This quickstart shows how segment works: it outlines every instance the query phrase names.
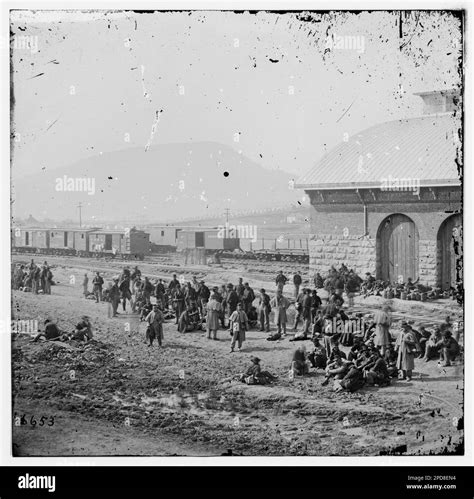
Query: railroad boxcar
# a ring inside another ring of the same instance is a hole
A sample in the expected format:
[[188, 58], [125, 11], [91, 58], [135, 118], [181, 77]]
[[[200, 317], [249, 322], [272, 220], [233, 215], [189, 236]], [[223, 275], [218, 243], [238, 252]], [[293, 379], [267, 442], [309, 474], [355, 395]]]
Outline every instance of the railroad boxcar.
[[150, 236], [150, 242], [158, 246], [176, 247], [176, 243], [178, 235], [178, 233], [183, 229], [179, 227], [162, 225], [163, 226], [150, 226], [146, 227], [147, 232], [149, 232]]
[[14, 248], [21, 249], [26, 252], [31, 252], [44, 253], [49, 249], [50, 241], [48, 229], [33, 227], [18, 227], [13, 229], [12, 241], [12, 245]]
[[207, 229], [203, 230], [199, 229], [193, 230], [183, 230], [178, 233], [177, 246], [177, 251], [182, 251], [188, 249], [203, 248], [207, 251], [213, 252], [219, 250], [225, 250], [232, 251], [235, 249], [239, 249], [240, 243], [238, 238], [234, 238], [222, 237], [218, 229]]
[[97, 256], [103, 253], [131, 259], [136, 258], [143, 259], [144, 255], [149, 253], [150, 245], [150, 234], [143, 231], [133, 228], [131, 229], [120, 230], [100, 229], [94, 230], [89, 233], [88, 248], [89, 252]]

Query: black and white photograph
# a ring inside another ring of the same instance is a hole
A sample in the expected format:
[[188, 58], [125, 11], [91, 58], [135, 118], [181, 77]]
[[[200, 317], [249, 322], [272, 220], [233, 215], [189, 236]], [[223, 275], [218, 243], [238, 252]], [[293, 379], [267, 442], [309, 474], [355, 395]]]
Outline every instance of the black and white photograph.
[[463, 181], [465, 129], [465, 11], [461, 9], [365, 10], [270, 10], [235, 10], [216, 4], [210, 9], [154, 10], [71, 8], [9, 9], [10, 120], [10, 226], [3, 229], [11, 249], [9, 282], [11, 399], [1, 402], [10, 411], [11, 457], [16, 458], [96, 458], [139, 457], [193, 458], [265, 457], [416, 458], [443, 457], [445, 464], [465, 454], [465, 361], [463, 223]]

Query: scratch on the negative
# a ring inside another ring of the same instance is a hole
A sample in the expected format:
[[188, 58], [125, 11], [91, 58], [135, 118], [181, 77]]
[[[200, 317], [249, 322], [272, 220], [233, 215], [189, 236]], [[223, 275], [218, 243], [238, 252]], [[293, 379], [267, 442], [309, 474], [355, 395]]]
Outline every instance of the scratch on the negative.
[[156, 111], [154, 122], [152, 126], [150, 137], [145, 147], [145, 152], [147, 152], [150, 146], [157, 128], [157, 126], [159, 122], [161, 113], [164, 111], [162, 110], [158, 111]]

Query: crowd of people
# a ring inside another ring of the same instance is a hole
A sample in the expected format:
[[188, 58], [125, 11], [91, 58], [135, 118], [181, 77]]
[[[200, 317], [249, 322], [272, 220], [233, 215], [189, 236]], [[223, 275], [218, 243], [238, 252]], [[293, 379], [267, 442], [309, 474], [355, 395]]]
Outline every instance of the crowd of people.
[[[280, 270], [275, 279], [275, 289], [272, 297], [263, 287], [256, 292], [241, 277], [236, 284], [229, 283], [211, 287], [194, 276], [188, 283], [174, 275], [168, 283], [159, 278], [153, 281], [141, 273], [137, 266], [133, 269], [126, 267], [105, 286], [104, 278], [96, 271], [90, 292], [88, 274], [83, 275], [83, 296], [98, 302], [109, 302], [111, 318], [127, 311], [127, 307], [147, 324], [145, 339], [150, 347], [157, 341], [159, 347], [163, 346], [163, 323], [173, 319], [180, 334], [204, 329], [209, 340], [217, 340], [220, 328], [230, 333], [230, 353], [242, 351], [247, 331], [254, 329], [268, 333], [267, 341], [279, 341], [302, 342], [293, 354], [289, 373], [291, 377], [308, 375], [311, 368], [325, 370], [323, 385], [333, 379], [335, 391], [354, 391], [366, 384], [370, 385], [387, 386], [394, 377], [408, 381], [412, 380], [415, 357], [428, 361], [438, 358], [442, 366], [449, 366], [459, 355], [461, 350], [449, 318], [439, 327], [429, 331], [422, 327], [415, 329], [412, 323], [403, 320], [394, 333], [392, 313], [389, 301], [374, 314], [355, 313], [352, 309], [356, 292], [366, 295], [372, 291], [377, 282], [369, 272], [363, 279], [343, 264], [338, 270], [334, 266], [324, 278], [319, 273], [314, 276], [314, 288], [302, 287], [303, 279], [297, 271], [290, 280]], [[93, 337], [90, 321], [88, 326], [76, 327], [74, 332], [66, 336], [52, 323], [45, 324], [46, 339], [73, 339], [86, 342]], [[252, 364], [239, 379], [248, 384], [266, 384], [275, 379], [267, 372], [261, 372], [260, 359], [253, 357]], [[43, 287], [42, 275], [46, 280], [53, 279], [46, 261], [41, 269], [32, 262], [27, 272], [22, 265], [18, 267], [18, 279], [14, 281], [15, 285], [26, 278], [36, 278], [36, 269], [40, 269], [38, 280]], [[292, 335], [288, 334], [287, 326], [290, 316], [288, 309], [294, 306], [294, 321], [292, 325]], [[323, 301], [318, 294], [319, 288], [325, 288], [328, 296]], [[314, 347], [310, 353], [306, 351], [305, 340], [310, 341]], [[294, 285], [290, 293], [284, 291], [289, 282]], [[271, 331], [270, 320], [272, 311], [275, 329]], [[405, 286], [409, 288], [415, 285], [409, 279]]]
[[46, 260], [42, 265], [40, 265], [35, 263], [33, 258], [29, 265], [17, 264], [12, 271], [12, 288], [15, 290], [19, 290], [36, 294], [51, 294], [51, 287], [53, 283], [53, 274]]

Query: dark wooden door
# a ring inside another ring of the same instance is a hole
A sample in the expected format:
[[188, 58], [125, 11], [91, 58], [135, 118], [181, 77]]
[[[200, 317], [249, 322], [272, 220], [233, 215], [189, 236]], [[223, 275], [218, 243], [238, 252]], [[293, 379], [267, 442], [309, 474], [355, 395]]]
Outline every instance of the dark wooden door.
[[[440, 272], [439, 277], [439, 285], [443, 290], [451, 287], [455, 287], [457, 283], [456, 264], [461, 268], [462, 260], [462, 220], [460, 215], [454, 215], [447, 219], [440, 228], [438, 236], [438, 246], [440, 250], [439, 255], [439, 266]], [[463, 276], [459, 274], [459, 279]]]
[[195, 244], [196, 248], [205, 246], [205, 243], [204, 232], [196, 232], [195, 235]]
[[416, 229], [413, 221], [404, 215], [398, 214], [389, 217], [383, 222], [380, 233], [380, 257], [381, 279], [393, 282], [406, 282], [409, 277], [416, 281], [418, 270], [417, 245], [418, 243]]
[[105, 248], [103, 248], [107, 251], [112, 250], [112, 235], [110, 234], [106, 234], [105, 237]]

